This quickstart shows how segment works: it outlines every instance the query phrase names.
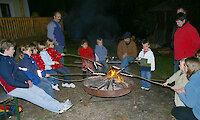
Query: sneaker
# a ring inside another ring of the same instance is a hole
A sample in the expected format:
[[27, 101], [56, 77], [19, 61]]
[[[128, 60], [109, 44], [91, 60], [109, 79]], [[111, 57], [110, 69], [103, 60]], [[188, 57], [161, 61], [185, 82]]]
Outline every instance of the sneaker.
[[75, 88], [76, 87], [75, 84], [71, 83], [72, 84], [69, 84], [71, 88]]
[[67, 99], [59, 112], [60, 113], [62, 113], [66, 111], [72, 107], [73, 105], [69, 99]]
[[143, 88], [147, 91], [149, 91], [151, 89], [149, 88]]
[[60, 91], [58, 84], [54, 85], [52, 83], [52, 88], [55, 90]]
[[145, 90], [145, 87], [141, 87], [142, 90]]
[[71, 87], [70, 84], [66, 83], [62, 83], [62, 87]]

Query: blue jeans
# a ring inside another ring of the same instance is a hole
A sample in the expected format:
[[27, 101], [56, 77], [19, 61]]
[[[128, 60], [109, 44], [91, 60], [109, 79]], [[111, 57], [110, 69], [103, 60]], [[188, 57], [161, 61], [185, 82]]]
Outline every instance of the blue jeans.
[[[64, 67], [61, 67], [54, 70], [57, 72], [63, 74], [70, 74], [70, 70], [63, 66]], [[64, 76], [64, 80], [70, 80], [70, 76], [66, 75], [68, 76]], [[64, 81], [63, 83], [69, 83], [70, 85], [71, 82]]]
[[[141, 71], [141, 77], [148, 79], [151, 79], [151, 71]], [[148, 82], [144, 80], [141, 80], [142, 86], [143, 87], [147, 88], [151, 88], [151, 83]]]
[[[109, 70], [108, 66], [105, 60], [103, 61], [96, 61], [99, 63], [103, 65], [105, 69], [106, 74]], [[99, 73], [103, 73], [102, 72], [103, 67], [98, 66], [97, 70]]]
[[[54, 49], [58, 51], [57, 52], [60, 54], [63, 53], [64, 49], [64, 46], [57, 45], [53, 45], [55, 46]], [[62, 56], [61, 63], [64, 64], [64, 58]]]
[[176, 73], [179, 69], [179, 61], [174, 59], [174, 73]]
[[122, 61], [121, 65], [120, 66], [121, 69], [125, 67], [126, 65], [127, 67], [126, 66], [125, 71], [130, 72], [130, 71], [127, 65], [130, 64], [128, 63], [134, 60], [134, 57], [125, 57]]
[[[54, 85], [59, 83], [60, 82], [56, 79], [54, 79], [59, 77], [57, 76], [52, 76], [56, 78], [50, 78], [52, 77], [46, 78], [52, 83], [50, 84], [54, 84]], [[46, 70], [45, 72], [48, 74], [57, 74], [57, 72], [52, 69], [53, 70]]]
[[40, 83], [35, 86], [37, 86], [42, 89], [49, 95], [53, 98], [55, 98], [55, 96], [54, 92], [52, 88], [51, 82], [46, 78], [42, 78], [44, 79], [40, 79]]
[[59, 111], [62, 107], [65, 104], [61, 103], [47, 94], [45, 91], [38, 87], [34, 85], [33, 86], [32, 88], [17, 88], [7, 94], [9, 95], [20, 98], [24, 99], [43, 108], [56, 113], [59, 113]]

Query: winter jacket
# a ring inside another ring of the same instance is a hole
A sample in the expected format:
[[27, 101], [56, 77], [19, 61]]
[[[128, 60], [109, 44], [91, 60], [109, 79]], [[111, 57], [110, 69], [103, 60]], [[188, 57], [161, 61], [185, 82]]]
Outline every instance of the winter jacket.
[[53, 20], [47, 25], [47, 37], [50, 39], [54, 40], [55, 43], [59, 43], [60, 46], [65, 46], [64, 36], [62, 31], [60, 23], [57, 22]]
[[149, 49], [145, 54], [143, 48], [142, 50], [139, 54], [138, 57], [139, 59], [143, 58], [147, 59], [147, 63], [150, 64], [151, 64], [151, 68], [146, 67], [142, 67], [141, 65], [140, 70], [143, 71], [154, 71], [155, 69], [155, 60], [154, 55], [150, 48]]
[[[85, 50], [83, 47], [79, 48], [79, 50], [78, 50], [81, 57], [90, 58], [88, 59], [94, 60], [94, 56], [92, 48], [88, 46]], [[86, 71], [86, 68], [83, 67], [86, 66], [85, 61], [85, 59], [82, 59], [82, 66], [83, 66], [82, 70], [85, 71]], [[89, 67], [93, 70], [94, 70], [92, 62], [89, 62]]]
[[38, 67], [36, 61], [32, 58], [27, 55], [24, 55], [24, 57], [19, 63], [19, 67], [21, 68], [18, 68], [25, 72], [26, 75], [30, 78], [34, 85], [36, 85], [40, 83], [40, 77], [45, 77], [46, 75], [46, 73], [38, 69]]
[[[176, 89], [184, 89], [185, 86], [188, 82], [188, 80], [185, 73], [182, 72], [182, 70], [180, 70], [178, 71], [167, 80], [168, 83], [170, 84], [175, 81], [175, 85], [173, 87]], [[175, 91], [175, 98], [174, 99], [176, 107], [177, 106], [186, 106], [184, 104], [180, 99], [177, 93]]]
[[175, 56], [175, 60], [179, 60], [178, 61], [183, 58], [187, 57], [191, 57], [195, 55], [195, 53], [199, 50], [200, 46], [199, 34], [198, 33], [196, 29], [188, 22], [186, 24], [176, 30], [174, 37], [174, 48]]
[[45, 71], [45, 64], [40, 55], [41, 54], [35, 54], [31, 56], [36, 62], [39, 70]]
[[94, 60], [99, 61], [105, 61], [106, 60], [105, 56], [107, 56], [107, 49], [103, 46], [96, 45], [95, 48], [95, 55], [96, 59]]
[[42, 51], [41, 50], [40, 55], [45, 64], [45, 70], [51, 70], [52, 69], [51, 65], [55, 65], [55, 61], [52, 60], [50, 55], [49, 55], [47, 51]]
[[[78, 49], [80, 50], [78, 50], [81, 57], [89, 58], [90, 59], [94, 60], [94, 56], [92, 48], [88, 46], [86, 49], [82, 48], [82, 47]], [[83, 60], [83, 59], [82, 58], [82, 60]]]
[[52, 69], [54, 69], [54, 70], [58, 68], [63, 67], [62, 63], [61, 65], [61, 61], [62, 57], [61, 54], [58, 53], [57, 50], [56, 50], [53, 48], [48, 48], [47, 51], [49, 55], [50, 55], [52, 60], [55, 61], [59, 62], [60, 64], [51, 65]]
[[200, 70], [198, 71], [190, 77], [189, 82], [186, 84], [185, 89], [185, 93], [180, 93], [179, 96], [182, 102], [187, 106], [191, 108], [192, 108], [193, 113], [197, 119], [200, 119], [200, 99], [199, 101], [200, 95], [200, 79], [199, 81], [200, 75]]
[[136, 57], [137, 55], [137, 47], [134, 41], [132, 40], [130, 40], [130, 44], [128, 45], [127, 46], [124, 40], [120, 41], [120, 43], [118, 45], [117, 54], [119, 59], [122, 60], [123, 58], [123, 56], [126, 52], [128, 56], [126, 57]]
[[20, 71], [16, 63], [16, 62], [13, 57], [8, 56], [1, 54], [0, 55], [0, 83], [3, 87], [6, 92], [8, 93], [17, 88], [29, 88], [29, 85], [27, 84], [27, 80], [29, 80], [29, 79], [23, 71]]

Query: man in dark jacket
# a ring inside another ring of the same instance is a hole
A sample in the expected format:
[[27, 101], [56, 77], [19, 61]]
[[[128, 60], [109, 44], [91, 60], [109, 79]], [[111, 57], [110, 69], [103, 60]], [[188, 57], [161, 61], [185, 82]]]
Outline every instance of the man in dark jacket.
[[[47, 26], [47, 37], [52, 40], [54, 40], [55, 46], [54, 50], [55, 49], [56, 49], [58, 53], [63, 53], [63, 50], [65, 46], [65, 42], [63, 33], [61, 27], [60, 23], [61, 19], [61, 14], [59, 12], [55, 12], [53, 18], [53, 19]], [[62, 63], [64, 63], [64, 59], [62, 57], [61, 62]]]

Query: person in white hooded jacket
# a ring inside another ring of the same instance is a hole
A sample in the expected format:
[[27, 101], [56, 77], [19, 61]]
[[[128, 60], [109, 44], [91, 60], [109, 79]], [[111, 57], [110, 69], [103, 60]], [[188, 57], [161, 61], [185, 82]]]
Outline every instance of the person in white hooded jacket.
[[[151, 71], [154, 71], [155, 69], [155, 58], [153, 53], [150, 48], [150, 45], [148, 40], [144, 39], [142, 42], [143, 49], [140, 52], [137, 58], [135, 59], [140, 61], [140, 65], [141, 77], [148, 79], [151, 79]], [[148, 90], [150, 90], [151, 86], [151, 83], [148, 82], [144, 80], [142, 80], [141, 82], [142, 86], [141, 89]]]

